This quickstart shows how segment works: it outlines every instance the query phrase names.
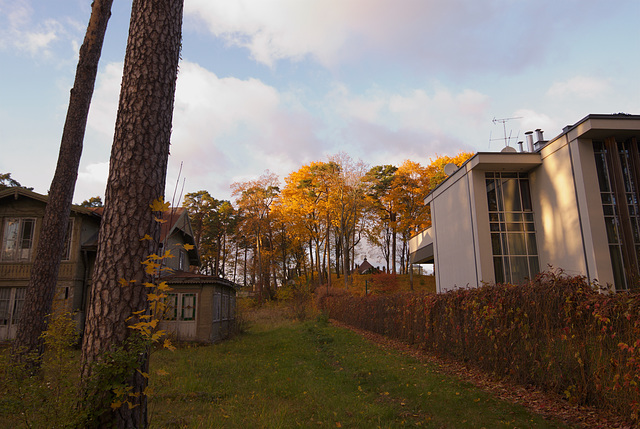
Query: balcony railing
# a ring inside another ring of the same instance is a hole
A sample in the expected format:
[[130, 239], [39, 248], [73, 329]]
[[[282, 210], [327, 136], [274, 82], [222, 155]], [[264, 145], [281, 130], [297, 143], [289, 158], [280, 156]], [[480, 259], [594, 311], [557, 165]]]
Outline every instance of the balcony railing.
[[[0, 263], [0, 280], [28, 280], [30, 277], [33, 264], [29, 263]], [[58, 278], [61, 279], [71, 279], [73, 278], [75, 263], [61, 263]]]

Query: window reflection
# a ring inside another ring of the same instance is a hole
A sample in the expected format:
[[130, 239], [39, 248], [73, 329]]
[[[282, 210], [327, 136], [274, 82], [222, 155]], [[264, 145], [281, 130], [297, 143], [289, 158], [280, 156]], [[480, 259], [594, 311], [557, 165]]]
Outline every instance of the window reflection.
[[492, 252], [494, 256], [494, 273], [496, 282], [522, 283], [536, 275], [539, 271], [534, 223], [528, 177], [526, 173], [509, 173], [491, 172], [485, 174], [490, 224]]

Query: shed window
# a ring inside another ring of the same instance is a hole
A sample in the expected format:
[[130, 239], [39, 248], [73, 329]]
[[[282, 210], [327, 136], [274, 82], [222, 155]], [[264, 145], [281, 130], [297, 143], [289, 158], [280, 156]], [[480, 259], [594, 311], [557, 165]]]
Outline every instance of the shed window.
[[165, 316], [165, 320], [193, 321], [196, 320], [197, 293], [169, 293], [167, 300], [167, 311]]

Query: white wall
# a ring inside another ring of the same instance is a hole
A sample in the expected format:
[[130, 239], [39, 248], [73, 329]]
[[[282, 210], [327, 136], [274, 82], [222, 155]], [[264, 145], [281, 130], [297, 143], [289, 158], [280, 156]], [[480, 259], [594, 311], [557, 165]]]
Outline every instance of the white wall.
[[564, 137], [548, 145], [541, 152], [543, 164], [529, 173], [530, 180], [533, 210], [535, 217], [540, 269], [545, 271], [550, 264], [555, 268], [561, 268], [568, 274], [577, 275], [586, 273], [585, 253], [583, 247], [580, 219], [576, 197], [576, 189], [572, 170], [571, 157], [566, 139]]
[[456, 287], [478, 287], [478, 278], [476, 272], [475, 243], [474, 230], [469, 197], [470, 193], [467, 172], [463, 169], [457, 172], [452, 179], [447, 182], [445, 186], [439, 189], [431, 202], [433, 233], [436, 259], [434, 268], [439, 292], [445, 292]]

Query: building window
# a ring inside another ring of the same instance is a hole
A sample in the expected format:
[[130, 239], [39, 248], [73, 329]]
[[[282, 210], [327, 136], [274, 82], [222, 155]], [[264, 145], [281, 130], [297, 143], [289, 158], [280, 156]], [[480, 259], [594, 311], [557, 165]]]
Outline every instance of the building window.
[[26, 288], [22, 287], [18, 288], [4, 287], [0, 289], [0, 326], [17, 325], [21, 314], [25, 296]]
[[33, 218], [11, 218], [5, 220], [2, 245], [2, 261], [29, 261], [31, 258], [36, 220]]
[[71, 252], [71, 236], [72, 238], [74, 219], [70, 217], [64, 240], [64, 245], [62, 259], [63, 261], [67, 261], [70, 260]]
[[221, 289], [217, 287], [214, 292], [213, 318], [213, 321], [220, 321], [222, 317], [221, 306], [221, 298], [222, 294]]
[[640, 210], [638, 198], [638, 186], [640, 182], [640, 156], [636, 139], [617, 140], [613, 137], [605, 140], [593, 142], [594, 153], [609, 249], [616, 290], [627, 290], [638, 286], [640, 274], [639, 270], [640, 252]]
[[186, 252], [181, 249], [179, 250], [178, 261], [178, 269], [181, 271], [186, 271]]
[[169, 293], [167, 300], [167, 310], [165, 316], [165, 320], [192, 321], [196, 320], [196, 313], [197, 293]]
[[181, 320], [195, 320], [196, 310], [196, 294], [182, 294]]
[[524, 173], [489, 172], [485, 174], [489, 214], [492, 250], [496, 283], [506, 283], [519, 284], [535, 276], [539, 271], [538, 256], [534, 220], [531, 203], [528, 175]]

